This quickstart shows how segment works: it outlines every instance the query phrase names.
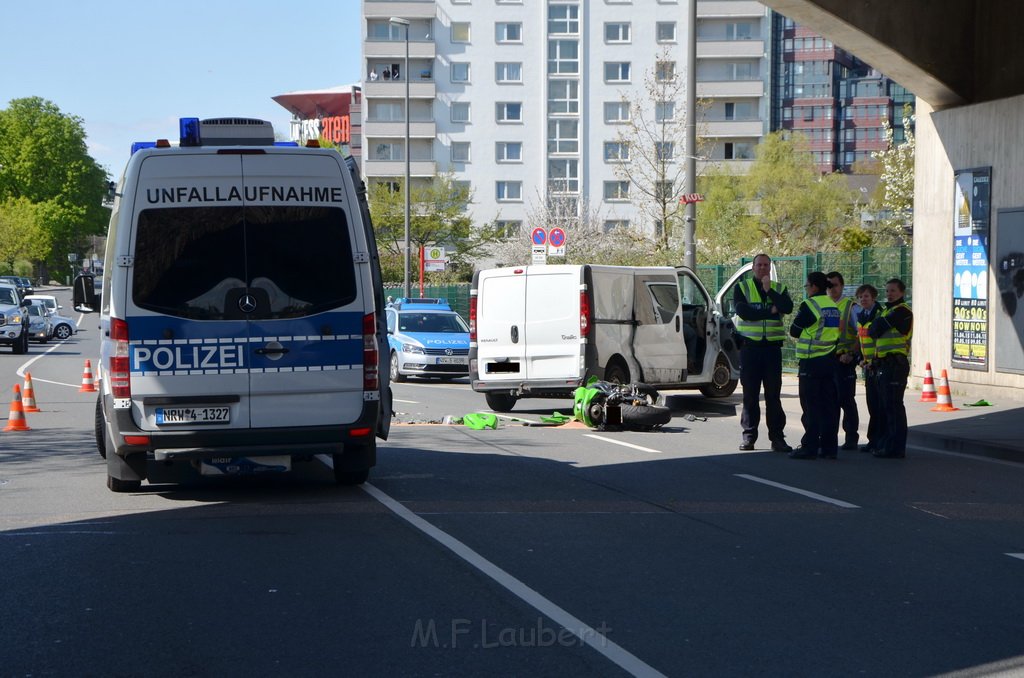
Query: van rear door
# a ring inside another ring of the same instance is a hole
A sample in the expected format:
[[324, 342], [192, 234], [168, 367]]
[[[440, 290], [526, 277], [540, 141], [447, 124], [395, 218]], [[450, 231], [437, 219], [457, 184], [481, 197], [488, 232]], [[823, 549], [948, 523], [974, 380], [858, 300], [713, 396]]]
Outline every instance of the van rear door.
[[526, 283], [526, 318], [525, 327], [526, 375], [529, 380], [557, 380], [577, 378], [580, 374], [581, 339], [580, 332], [580, 296], [584, 291], [581, 276], [582, 267], [577, 266], [536, 266], [528, 268]]
[[526, 350], [525, 335], [527, 275], [525, 267], [493, 269], [480, 272], [477, 283], [477, 379], [488, 383], [505, 382], [518, 383], [526, 378]]

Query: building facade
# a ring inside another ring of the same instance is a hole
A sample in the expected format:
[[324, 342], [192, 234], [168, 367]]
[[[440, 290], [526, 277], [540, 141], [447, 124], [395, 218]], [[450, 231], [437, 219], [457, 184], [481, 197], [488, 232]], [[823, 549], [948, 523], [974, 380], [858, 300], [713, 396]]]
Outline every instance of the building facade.
[[[509, 235], [527, 231], [531, 217], [550, 212], [553, 200], [577, 214], [590, 213], [605, 229], [624, 225], [653, 235], [662, 226], [641, 208], [643, 188], [628, 179], [644, 154], [665, 164], [656, 189], [682, 194], [685, 158], [691, 153], [704, 162], [723, 162], [742, 172], [768, 127], [769, 105], [764, 82], [769, 73], [770, 16], [764, 6], [750, 0], [697, 0], [697, 96], [702, 103], [694, 119], [686, 116], [683, 84], [688, 55], [686, 1], [667, 0], [364, 0], [363, 172], [370, 182], [392, 182], [397, 191], [404, 176], [407, 151], [411, 181], [427, 181], [436, 174], [449, 172], [472, 188], [475, 223], [499, 222]], [[685, 124], [695, 119], [700, 137], [696, 151], [685, 150]], [[409, 119], [409, 148], [405, 145], [407, 91]]]

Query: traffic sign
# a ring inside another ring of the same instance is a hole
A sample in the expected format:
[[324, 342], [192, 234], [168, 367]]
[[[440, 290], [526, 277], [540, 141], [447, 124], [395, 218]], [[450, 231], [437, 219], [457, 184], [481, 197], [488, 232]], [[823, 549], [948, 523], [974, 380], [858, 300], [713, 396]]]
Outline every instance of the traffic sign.
[[537, 265], [543, 265], [547, 263], [547, 245], [532, 245], [532, 264]]
[[554, 227], [548, 233], [548, 239], [551, 245], [556, 248], [560, 248], [565, 245], [566, 237], [564, 230], [562, 228]]
[[446, 260], [446, 252], [444, 246], [430, 246], [425, 253], [425, 259], [428, 261], [442, 261]]
[[546, 245], [547, 239], [547, 233], [544, 228], [537, 227], [532, 230], [531, 238], [534, 245]]

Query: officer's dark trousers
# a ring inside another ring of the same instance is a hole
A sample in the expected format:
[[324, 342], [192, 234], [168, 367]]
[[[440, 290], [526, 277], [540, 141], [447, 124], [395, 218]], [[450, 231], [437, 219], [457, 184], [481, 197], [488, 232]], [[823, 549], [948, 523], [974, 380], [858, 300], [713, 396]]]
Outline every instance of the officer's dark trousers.
[[802, 422], [805, 432], [801, 440], [801, 447], [805, 450], [811, 452], [817, 451], [820, 455], [827, 456], [835, 455], [838, 449], [839, 407], [836, 385], [836, 359], [834, 354], [822, 357], [801, 360], [799, 367], [799, 396], [802, 409]]
[[843, 363], [836, 358], [836, 381], [838, 400], [842, 415], [842, 428], [845, 444], [853, 446], [858, 443], [859, 416], [857, 404], [855, 398], [857, 379], [857, 367], [855, 362]]
[[909, 375], [909, 362], [907, 356], [899, 355], [889, 355], [879, 361], [878, 372], [880, 399], [880, 405], [885, 413], [885, 426], [879, 450], [887, 454], [905, 454], [907, 435], [907, 419], [904, 401], [904, 397]]
[[865, 394], [869, 419], [867, 429], [867, 445], [874, 450], [882, 450], [882, 442], [886, 425], [885, 411], [881, 404], [882, 395], [881, 391], [882, 387], [875, 366], [865, 370]]
[[741, 367], [740, 381], [743, 392], [743, 407], [740, 421], [742, 429], [742, 441], [752, 443], [757, 440], [761, 414], [759, 398], [763, 386], [766, 415], [766, 420], [769, 438], [773, 442], [783, 442], [786, 417], [781, 404], [782, 371], [781, 342], [756, 342], [747, 340], [742, 344], [740, 357]]

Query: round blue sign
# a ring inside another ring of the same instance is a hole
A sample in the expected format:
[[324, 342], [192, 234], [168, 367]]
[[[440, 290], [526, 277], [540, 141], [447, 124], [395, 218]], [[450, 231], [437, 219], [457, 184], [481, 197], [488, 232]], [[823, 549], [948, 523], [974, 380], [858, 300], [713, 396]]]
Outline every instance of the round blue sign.
[[556, 247], [561, 247], [565, 242], [565, 232], [560, 228], [552, 228], [549, 234], [549, 239], [552, 246]]

